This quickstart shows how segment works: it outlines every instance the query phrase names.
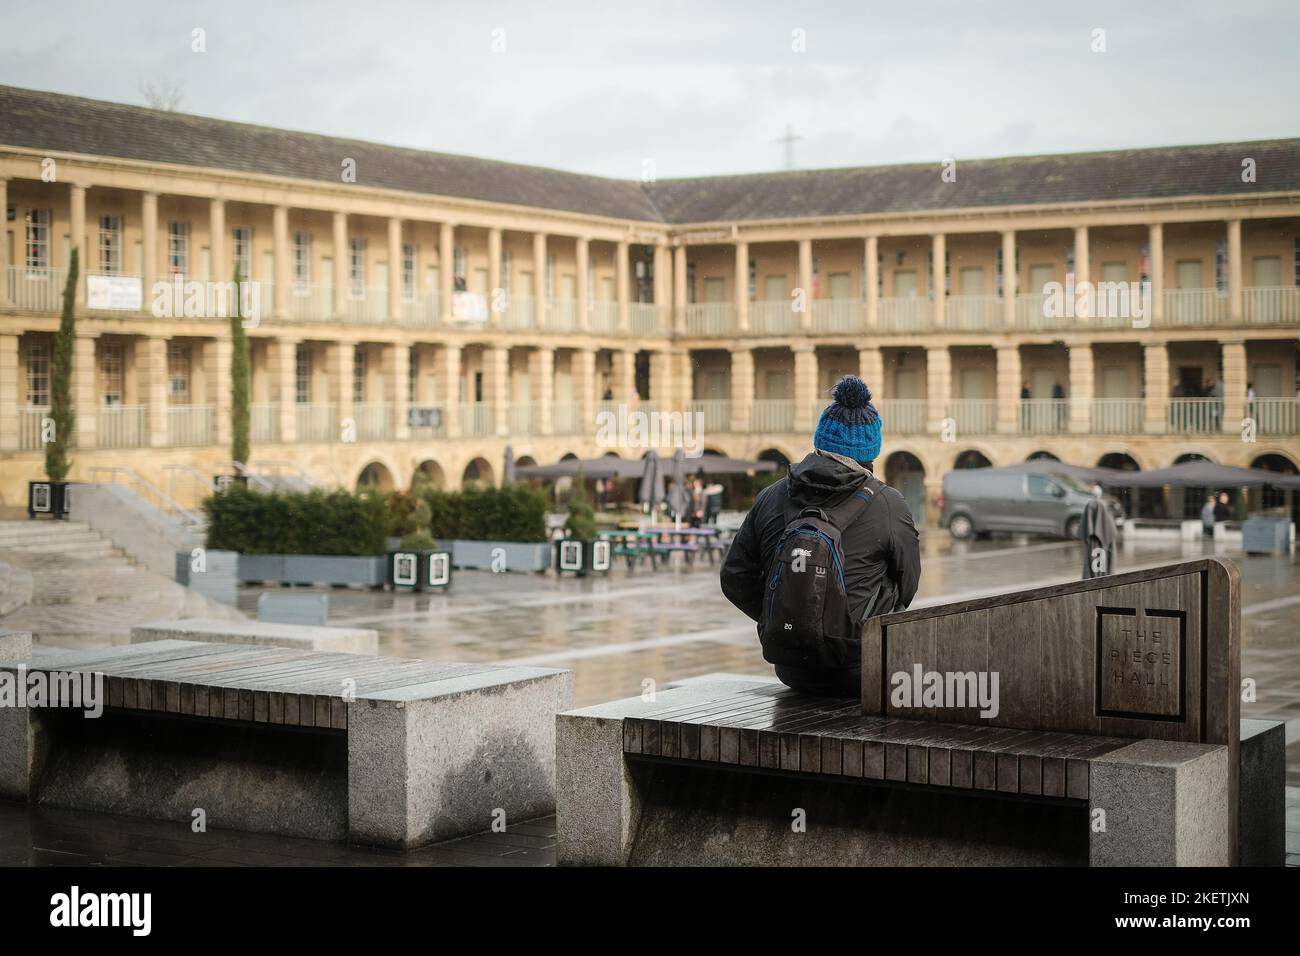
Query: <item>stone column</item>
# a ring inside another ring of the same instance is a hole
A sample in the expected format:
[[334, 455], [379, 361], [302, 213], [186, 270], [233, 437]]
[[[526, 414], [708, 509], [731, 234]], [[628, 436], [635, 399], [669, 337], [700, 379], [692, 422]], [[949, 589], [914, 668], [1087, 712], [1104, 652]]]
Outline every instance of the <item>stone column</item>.
[[487, 401], [492, 402], [494, 426], [494, 432], [499, 438], [509, 435], [509, 413], [511, 402], [509, 348], [493, 346], [483, 349], [483, 357], [486, 382]]
[[274, 385], [273, 400], [278, 401], [279, 437], [281, 443], [292, 443], [297, 440], [296, 389], [297, 354], [298, 340], [280, 337], [273, 341]]
[[[1076, 287], [1085, 282], [1090, 282], [1089, 228], [1085, 224], [1074, 228], [1074, 272]], [[1084, 311], [1077, 313], [1078, 318], [1086, 320], [1092, 316], [1086, 314], [1086, 305]]]
[[620, 335], [626, 335], [630, 328], [629, 287], [629, 243], [625, 240], [621, 240], [617, 243], [615, 252], [616, 276], [617, 330]]
[[671, 411], [673, 403], [672, 366], [670, 353], [663, 350], [656, 350], [649, 355], [649, 382], [650, 390], [649, 401], [660, 411]]
[[1227, 283], [1230, 325], [1241, 325], [1243, 313], [1242, 223], [1240, 219], [1231, 219], [1226, 222], [1227, 266]]
[[[654, 298], [656, 318], [656, 331], [662, 334], [672, 329], [671, 307], [673, 283], [673, 275], [672, 256], [668, 246], [661, 243], [655, 245], [655, 256], [654, 260], [655, 278]], [[666, 318], [668, 323], [666, 329], [662, 324]]]
[[745, 347], [731, 351], [730, 386], [730, 428], [732, 432], [745, 433], [751, 431], [755, 381], [753, 352]]
[[1091, 433], [1091, 412], [1094, 390], [1094, 359], [1091, 343], [1076, 343], [1068, 347], [1069, 377], [1069, 395], [1068, 399], [1069, 417], [1069, 432], [1079, 434]]
[[493, 226], [488, 231], [488, 318], [490, 326], [499, 328], [503, 323], [503, 317], [500, 307], [500, 297], [504, 294], [501, 271], [502, 249], [502, 230]]
[[410, 431], [408, 417], [408, 399], [410, 364], [410, 347], [403, 343], [389, 343], [383, 347], [384, 380], [389, 393], [388, 399], [390, 406], [392, 437], [398, 441], [410, 440]]
[[573, 351], [571, 365], [574, 393], [578, 408], [579, 435], [592, 435], [595, 425], [596, 393], [596, 382], [595, 365], [596, 353], [594, 349], [580, 348]]
[[1169, 387], [1169, 372], [1167, 346], [1163, 343], [1150, 343], [1143, 346], [1145, 394], [1144, 407], [1144, 426], [1143, 431], [1147, 434], [1164, 434], [1168, 429]]
[[879, 260], [878, 239], [877, 235], [868, 235], [865, 241], [864, 286], [862, 297], [866, 304], [866, 324], [868, 329], [875, 329], [879, 323], [879, 301], [878, 297], [879, 275]]
[[341, 321], [347, 316], [347, 301], [349, 296], [351, 279], [350, 272], [350, 250], [348, 240], [347, 213], [335, 211], [333, 215], [332, 226], [332, 237], [334, 252], [333, 268], [334, 272], [333, 301], [332, 306], [334, 321]]
[[1222, 340], [1221, 353], [1223, 372], [1223, 388], [1222, 429], [1225, 433], [1239, 434], [1246, 413], [1247, 363], [1246, 348], [1243, 340], [1235, 339]]
[[231, 370], [233, 351], [233, 344], [227, 332], [220, 337], [208, 340], [204, 348], [205, 364], [212, 369], [212, 381], [210, 387], [215, 418], [215, 442], [226, 454], [231, 444], [232, 430], [231, 415], [232, 411]]
[[[449, 222], [440, 223], [439, 242], [439, 321], [442, 326], [449, 325], [452, 319], [452, 304], [454, 285], [454, 226]], [[458, 414], [458, 409], [454, 406], [447, 410], [447, 416]], [[457, 353], [457, 364], [459, 368], [459, 353]]]
[[996, 357], [997, 367], [996, 375], [997, 405], [997, 432], [1002, 433], [1017, 433], [1020, 429], [1021, 358], [1018, 346], [1006, 345], [997, 347]]
[[590, 255], [589, 238], [584, 236], [575, 239], [575, 273], [577, 328], [581, 331], [589, 330], [591, 317], [590, 313], [591, 307], [588, 284]]
[[445, 344], [438, 351], [437, 375], [441, 393], [436, 403], [441, 406], [443, 431], [446, 438], [455, 438], [460, 436], [460, 409], [461, 349], [459, 345]]
[[[327, 375], [330, 386], [330, 399], [335, 405], [336, 422], [340, 431], [349, 420], [355, 428], [353, 397], [353, 384], [356, 342], [349, 340], [330, 342], [327, 347]], [[339, 441], [339, 436], [335, 434], [330, 441]]]
[[[0, 452], [12, 452], [17, 450], [20, 441], [19, 374], [19, 335], [12, 333], [0, 333]], [[0, 192], [0, 210], [5, 209], [3, 192]], [[0, 227], [0, 238], [5, 230]], [[7, 287], [7, 281], [0, 286]]]
[[387, 294], [388, 300], [387, 304], [389, 320], [393, 322], [401, 322], [403, 309], [402, 300], [402, 219], [395, 217], [389, 217], [387, 225], [388, 285]]
[[932, 255], [930, 283], [933, 294], [932, 311], [932, 324], [941, 330], [945, 325], [946, 287], [946, 236], [942, 233], [937, 233], [932, 236]]
[[806, 238], [799, 240], [798, 249], [799, 286], [803, 290], [804, 310], [799, 317], [799, 327], [804, 330], [810, 330], [812, 325], [813, 277], [811, 239]]
[[[736, 314], [736, 330], [739, 334], [749, 331], [749, 295], [748, 242], [739, 239], [735, 244], [735, 271], [734, 306]], [[733, 421], [735, 421], [736, 412], [733, 398]]]
[[229, 280], [233, 274], [233, 269], [226, 269], [230, 264], [227, 259], [225, 200], [213, 198], [209, 202], [209, 274], [206, 278], [210, 281], [220, 282]]
[[[1001, 240], [1003, 271], [1002, 294], [1003, 326], [1007, 329], [1014, 329], [1016, 322], [1016, 298], [1018, 287], [1018, 273], [1016, 261], [1016, 230], [1006, 230], [1001, 233]], [[1016, 396], [1019, 401], [1019, 383], [1017, 383]]]
[[880, 402], [884, 397], [883, 393], [884, 389], [883, 355], [879, 347], [866, 347], [858, 349], [859, 363], [859, 375], [871, 390], [873, 397], [872, 402], [878, 407]]
[[794, 360], [794, 398], [793, 425], [795, 432], [808, 435], [810, 439], [815, 426], [814, 409], [818, 395], [818, 361], [815, 348], [812, 344], [800, 342], [793, 346]]
[[630, 349], [622, 349], [612, 351], [611, 388], [615, 401], [628, 404], [636, 398], [635, 381], [635, 351]]
[[539, 330], [545, 328], [547, 307], [548, 308], [546, 282], [547, 265], [546, 252], [546, 234], [538, 232], [533, 234], [533, 258], [534, 286], [533, 290], [534, 326]]
[[673, 261], [673, 309], [672, 328], [676, 334], [684, 334], [686, 329], [685, 315], [687, 303], [687, 251], [685, 245], [679, 245], [674, 248]]
[[78, 310], [84, 309], [85, 303], [86, 276], [92, 269], [91, 255], [86, 243], [86, 186], [74, 182], [70, 187], [70, 226], [72, 247], [79, 250], [80, 273], [75, 292], [75, 303]]
[[553, 433], [554, 374], [554, 349], [550, 347], [539, 347], [529, 352], [529, 372], [531, 399], [538, 413], [534, 423], [534, 428], [538, 434], [549, 435]]
[[78, 449], [84, 450], [96, 448], [98, 399], [96, 392], [96, 335], [78, 334], [75, 339], [73, 350], [72, 377], [72, 402], [75, 413], [75, 434]]
[[948, 415], [948, 407], [951, 397], [951, 358], [947, 345], [926, 348], [927, 404], [927, 420], [926, 429], [928, 433], [937, 434], [942, 431], [942, 424]]
[[[143, 310], [150, 311], [154, 296], [153, 289], [158, 273], [158, 193], [145, 191], [141, 195], [141, 222], [142, 240], [141, 283]], [[0, 231], [4, 231], [4, 226], [0, 224]]]
[[287, 205], [279, 204], [273, 207], [273, 245], [274, 277], [272, 315], [277, 320], [283, 321], [288, 317], [290, 294], [290, 288], [292, 281], [292, 253], [289, 232], [289, 211]]
[[[6, 222], [0, 222], [0, 271], [4, 274], [3, 279], [0, 283], [0, 310], [10, 305], [7, 270], [10, 263], [7, 244], [8, 226]], [[0, 176], [0, 214], [7, 214], [7, 179]]]
[[1163, 223], [1151, 223], [1149, 227], [1149, 261], [1152, 304], [1151, 315], [1147, 318], [1153, 325], [1160, 326], [1164, 324], [1165, 305], [1164, 296], [1164, 266]]
[[168, 415], [169, 396], [168, 341], [164, 336], [151, 336], [143, 341], [143, 361], [146, 386], [145, 397], [147, 412], [148, 446], [153, 447], [165, 447], [169, 445]]

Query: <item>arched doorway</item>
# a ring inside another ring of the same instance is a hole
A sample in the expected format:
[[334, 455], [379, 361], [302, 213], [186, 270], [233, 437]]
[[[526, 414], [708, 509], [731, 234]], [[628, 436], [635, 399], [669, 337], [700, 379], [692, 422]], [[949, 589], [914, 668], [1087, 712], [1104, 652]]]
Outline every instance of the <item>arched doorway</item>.
[[491, 486], [494, 482], [494, 474], [491, 464], [481, 457], [477, 457], [467, 464], [462, 476], [462, 485], [466, 485], [471, 483]]
[[909, 506], [916, 524], [920, 525], [926, 522], [925, 469], [920, 460], [909, 452], [900, 451], [890, 455], [885, 461], [885, 481], [900, 492]]
[[1059, 457], [1054, 454], [1044, 450], [1038, 450], [1028, 456], [1027, 461], [1045, 460], [1048, 461], [1060, 461]]
[[446, 482], [445, 472], [439, 463], [430, 459], [419, 464], [413, 473], [412, 482], [412, 487], [427, 487], [435, 489], [444, 489]]
[[[1184, 520], [1199, 519], [1201, 509], [1210, 490], [1203, 487], [1191, 486], [1182, 488], [1170, 487], [1170, 504], [1169, 513]], [[1209, 457], [1196, 453], [1185, 453], [1174, 460], [1174, 465], [1192, 461], [1210, 461]], [[1236, 489], [1214, 489], [1216, 492], [1220, 490], [1227, 491], [1230, 497], [1230, 504], [1235, 503], [1235, 498], [1238, 492]]]
[[391, 473], [385, 465], [377, 461], [372, 461], [363, 468], [357, 478], [356, 487], [357, 491], [370, 490], [386, 493], [395, 489], [395, 483]]
[[969, 449], [959, 454], [954, 463], [954, 469], [963, 469], [984, 468], [991, 467], [992, 463], [984, 454], [977, 450], [973, 449]]
[[[1277, 513], [1290, 515], [1292, 521], [1300, 522], [1300, 492], [1266, 486], [1251, 493], [1252, 510], [1273, 511]], [[1295, 463], [1285, 455], [1272, 453], [1256, 457], [1251, 463], [1249, 467], [1287, 475], [1295, 475], [1300, 472]]]
[[[1134, 511], [1134, 489], [1119, 485], [1109, 485], [1108, 490], [1121, 504], [1127, 517], [1134, 517], [1139, 513], [1149, 513], [1155, 508], [1161, 497], [1162, 489], [1139, 489], [1136, 501], [1138, 510]], [[1104, 455], [1097, 463], [1097, 467], [1136, 473], [1141, 470], [1135, 459], [1125, 453], [1114, 452]]]

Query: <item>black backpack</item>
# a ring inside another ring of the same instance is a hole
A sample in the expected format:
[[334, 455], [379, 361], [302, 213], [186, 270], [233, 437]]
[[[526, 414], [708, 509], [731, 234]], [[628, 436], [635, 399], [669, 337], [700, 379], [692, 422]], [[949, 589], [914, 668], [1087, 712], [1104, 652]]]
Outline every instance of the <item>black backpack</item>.
[[788, 501], [785, 506], [787, 522], [776, 549], [768, 575], [758, 632], [766, 661], [773, 664], [814, 669], [834, 669], [858, 658], [852, 647], [859, 638], [856, 624], [850, 620], [847, 590], [844, 575], [845, 557], [840, 536], [863, 512], [883, 483], [871, 475], [846, 499], [832, 509], [813, 506], [800, 509]]

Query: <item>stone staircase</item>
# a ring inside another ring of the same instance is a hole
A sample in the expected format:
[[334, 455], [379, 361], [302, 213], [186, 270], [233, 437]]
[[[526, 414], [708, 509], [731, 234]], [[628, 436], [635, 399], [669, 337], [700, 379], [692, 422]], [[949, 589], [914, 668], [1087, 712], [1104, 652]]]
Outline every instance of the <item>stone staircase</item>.
[[74, 521], [18, 520], [0, 522], [0, 628], [32, 631], [34, 642], [52, 646], [77, 647], [127, 643], [132, 626], [191, 617], [212, 617], [220, 619], [244, 619], [237, 610], [210, 599], [132, 561], [86, 523]]

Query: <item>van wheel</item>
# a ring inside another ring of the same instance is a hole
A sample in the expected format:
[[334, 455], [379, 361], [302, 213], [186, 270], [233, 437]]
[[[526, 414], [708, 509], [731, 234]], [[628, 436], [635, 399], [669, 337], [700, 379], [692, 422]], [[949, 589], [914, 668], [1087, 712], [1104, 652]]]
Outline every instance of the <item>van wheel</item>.
[[1065, 538], [1072, 540], [1079, 538], [1079, 531], [1081, 524], [1081, 518], [1077, 517], [1072, 517], [1067, 520], [1065, 527]]
[[967, 515], [962, 514], [958, 514], [953, 516], [950, 520], [948, 529], [954, 538], [960, 540], [965, 540], [971, 537], [974, 531], [973, 523]]

